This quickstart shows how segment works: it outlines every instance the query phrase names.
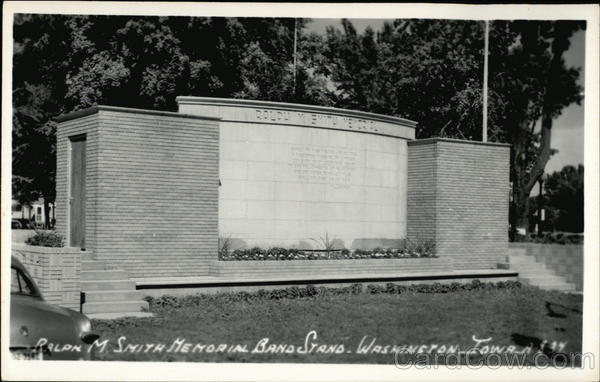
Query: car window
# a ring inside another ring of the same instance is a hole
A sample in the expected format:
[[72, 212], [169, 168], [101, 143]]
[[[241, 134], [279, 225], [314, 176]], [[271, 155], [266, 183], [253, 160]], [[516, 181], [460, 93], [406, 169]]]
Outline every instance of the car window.
[[20, 287], [19, 283], [18, 272], [16, 268], [11, 268], [11, 293], [20, 293]]
[[11, 293], [16, 293], [35, 296], [36, 294], [35, 289], [32, 284], [31, 280], [22, 273], [22, 272], [15, 268], [11, 268]]

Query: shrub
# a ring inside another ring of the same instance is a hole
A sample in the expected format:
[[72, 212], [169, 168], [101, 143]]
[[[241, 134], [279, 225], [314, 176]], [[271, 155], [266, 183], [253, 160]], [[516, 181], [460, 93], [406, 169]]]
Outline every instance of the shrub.
[[315, 241], [316, 245], [322, 247], [323, 251], [324, 249], [328, 255], [334, 250], [335, 250], [335, 245], [338, 239], [334, 238], [330, 238], [327, 232], [326, 233], [324, 237], [319, 237], [319, 240], [311, 238], [310, 240]]
[[418, 257], [437, 257], [434, 253], [435, 243], [431, 240], [423, 240], [405, 241], [407, 247], [403, 248], [383, 248], [379, 247], [372, 249], [355, 249], [353, 252], [346, 248], [334, 249], [334, 241], [339, 239], [331, 240], [327, 234], [322, 240], [324, 249], [315, 251], [307, 249], [272, 247], [266, 250], [259, 247], [255, 247], [248, 249], [238, 249], [231, 251], [231, 246], [229, 243], [229, 238], [219, 238], [219, 259], [224, 260], [326, 260], [349, 259], [368, 259]]
[[218, 250], [219, 256], [220, 258], [227, 257], [229, 256], [231, 249], [231, 237], [229, 236], [225, 237], [221, 235], [218, 239]]
[[352, 294], [358, 294], [362, 293], [363, 287], [363, 285], [359, 283], [355, 283], [350, 286], [350, 290]]
[[412, 240], [408, 239], [406, 241], [406, 251], [412, 256], [417, 255], [423, 257], [432, 257], [435, 252], [435, 241], [432, 239], [425, 239], [418, 237]]
[[368, 285], [367, 286], [367, 293], [372, 294], [377, 294], [382, 293], [385, 291], [380, 285], [376, 285], [370, 284]]
[[[310, 284], [303, 287], [294, 286], [283, 289], [266, 290], [262, 289], [255, 292], [242, 291], [215, 295], [206, 295], [202, 294], [179, 297], [167, 295], [156, 298], [150, 296], [143, 298], [150, 303], [150, 310], [176, 308], [187, 306], [197, 306], [206, 301], [217, 304], [225, 302], [231, 302], [265, 300], [316, 298], [334, 295], [357, 295], [363, 293], [363, 284], [356, 283], [346, 287], [331, 288], [327, 287], [316, 287]], [[448, 293], [473, 290], [490, 290], [495, 289], [512, 290], [521, 288], [522, 284], [518, 281], [502, 281], [495, 283], [484, 283], [478, 280], [473, 280], [472, 282], [462, 284], [455, 282], [448, 284], [435, 283], [431, 284], [419, 284], [407, 286], [392, 283], [388, 283], [384, 286], [369, 283], [364, 291], [368, 294], [386, 294], [391, 295], [407, 293]]]
[[[371, 250], [358, 249], [351, 251], [345, 248], [339, 249], [333, 249], [330, 247], [321, 251], [303, 250], [295, 248], [272, 247], [266, 250], [259, 247], [255, 247], [248, 249], [237, 249], [230, 252], [227, 242], [225, 239], [219, 241], [224, 244], [220, 246], [219, 255], [219, 260], [319, 260], [342, 259], [394, 258], [417, 257], [436, 257], [432, 249], [434, 246], [432, 241], [428, 241], [413, 243], [410, 248], [382, 248], [378, 247]], [[327, 238], [326, 242], [332, 242]]]
[[514, 241], [517, 242], [528, 242], [546, 244], [583, 244], [584, 240], [584, 235], [581, 233], [577, 233], [563, 232], [557, 231], [559, 232], [544, 232], [537, 234], [531, 233], [527, 236], [519, 235], [515, 236]]
[[35, 235], [26, 239], [25, 243], [33, 246], [54, 247], [63, 247], [64, 245], [62, 236], [54, 231], [36, 231]]

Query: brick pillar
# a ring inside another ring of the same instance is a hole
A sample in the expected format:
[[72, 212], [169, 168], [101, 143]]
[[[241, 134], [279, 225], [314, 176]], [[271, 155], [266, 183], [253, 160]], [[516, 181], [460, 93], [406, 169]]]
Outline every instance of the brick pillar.
[[408, 195], [407, 218], [407, 240], [418, 241], [430, 239], [435, 241], [437, 256], [452, 258], [455, 269], [484, 269], [495, 268], [497, 263], [505, 260], [508, 249], [509, 171], [510, 146], [506, 144], [490, 143], [436, 138], [408, 142]]

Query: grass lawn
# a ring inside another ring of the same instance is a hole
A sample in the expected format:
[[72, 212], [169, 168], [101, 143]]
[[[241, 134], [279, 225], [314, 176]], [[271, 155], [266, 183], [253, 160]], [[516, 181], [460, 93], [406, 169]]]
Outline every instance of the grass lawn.
[[[550, 353], [552, 341], [563, 342], [564, 348], [553, 348], [561, 353], [580, 352], [582, 331], [582, 296], [550, 292], [524, 286], [517, 289], [497, 289], [436, 293], [369, 294], [365, 292], [356, 294], [320, 295], [310, 297], [274, 300], [263, 298], [246, 301], [236, 301], [226, 295], [197, 297], [178, 307], [152, 307], [157, 316], [150, 318], [130, 318], [115, 320], [94, 320], [94, 329], [107, 343], [103, 351], [96, 351], [95, 359], [107, 360], [223, 362], [371, 363], [394, 364], [394, 355], [390, 347], [382, 354], [385, 345], [426, 345], [423, 351], [433, 350], [432, 345], [449, 347], [458, 346], [463, 351], [475, 345], [472, 337], [491, 340], [478, 346], [514, 346], [518, 351], [532, 343], [531, 354], [542, 348]], [[121, 353], [125, 346], [153, 344], [153, 348], [146, 353], [141, 346]], [[166, 352], [178, 338], [191, 345], [182, 345], [176, 351]], [[251, 352], [255, 349], [264, 350], [274, 344], [279, 346], [279, 352]], [[358, 344], [368, 345], [374, 340], [367, 354], [357, 352]], [[219, 344], [224, 344], [230, 351], [214, 352]], [[154, 352], [156, 344], [164, 344], [163, 350]], [[317, 338], [308, 334], [315, 330]], [[189, 353], [182, 352], [186, 346]], [[303, 348], [311, 350], [302, 353]]]

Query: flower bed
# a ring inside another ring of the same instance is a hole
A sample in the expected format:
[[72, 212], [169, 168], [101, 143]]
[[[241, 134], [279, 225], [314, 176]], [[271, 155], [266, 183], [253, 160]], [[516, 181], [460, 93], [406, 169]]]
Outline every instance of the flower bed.
[[219, 251], [219, 260], [226, 261], [250, 261], [283, 260], [337, 260], [360, 259], [382, 259], [405, 258], [432, 258], [436, 257], [431, 250], [424, 250], [418, 251], [405, 248], [400, 249], [390, 248], [385, 249], [381, 248], [377, 248], [370, 250], [357, 249], [353, 251], [347, 249], [311, 250], [291, 249], [276, 247], [265, 249], [256, 247], [248, 249], [239, 249], [232, 251]]
[[521, 281], [513, 281], [483, 282], [476, 279], [467, 283], [453, 282], [449, 284], [436, 283], [430, 284], [419, 284], [403, 285], [392, 283], [386, 283], [385, 285], [369, 284], [364, 287], [361, 283], [356, 283], [343, 287], [332, 287], [309, 285], [302, 287], [294, 286], [281, 289], [266, 290], [262, 289], [255, 292], [242, 291], [238, 292], [229, 292], [217, 295], [203, 294], [180, 296], [165, 295], [158, 297], [146, 296], [144, 300], [149, 301], [151, 311], [187, 307], [193, 307], [204, 301], [208, 301], [214, 304], [224, 301], [232, 302], [289, 299], [316, 298], [340, 295], [379, 294], [403, 294], [407, 293], [442, 294], [455, 292], [485, 290], [516, 290], [522, 287]]

